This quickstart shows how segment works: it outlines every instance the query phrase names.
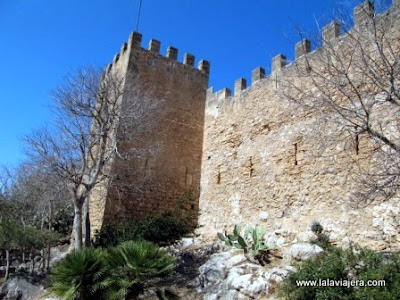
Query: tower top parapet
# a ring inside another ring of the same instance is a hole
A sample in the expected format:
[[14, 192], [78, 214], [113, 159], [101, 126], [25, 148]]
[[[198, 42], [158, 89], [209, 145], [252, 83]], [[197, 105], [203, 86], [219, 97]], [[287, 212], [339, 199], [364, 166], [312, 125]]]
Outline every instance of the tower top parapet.
[[[321, 43], [321, 48], [318, 48], [312, 51], [311, 41], [307, 39], [303, 39], [295, 44], [295, 60], [289, 63], [287, 62], [286, 55], [283, 54], [279, 54], [273, 57], [271, 63], [271, 76], [265, 73], [265, 70], [261, 65], [252, 71], [251, 76], [251, 85], [247, 87], [245, 78], [240, 78], [234, 82], [234, 95], [225, 92], [230, 89], [226, 87], [219, 91], [212, 93], [213, 89], [210, 88], [207, 94], [207, 100], [212, 101], [218, 100], [221, 101], [242, 94], [245, 90], [249, 89], [263, 81], [270, 80], [278, 81], [280, 76], [284, 76], [287, 70], [292, 67], [295, 62], [304, 58], [305, 55], [310, 55], [326, 47], [330, 47], [338, 41], [345, 37], [349, 34], [347, 33], [342, 34], [340, 24], [337, 20], [333, 20], [322, 28], [320, 37]], [[400, 18], [400, 0], [392, 0], [392, 6], [383, 13], [376, 15], [375, 8], [373, 2], [369, 0], [365, 0], [353, 9], [353, 13], [354, 27], [349, 30], [364, 30], [371, 21], [391, 15], [393, 19]], [[278, 84], [275, 85], [277, 88]]]
[[179, 50], [175, 47], [170, 46], [167, 48], [167, 52], [165, 56], [160, 54], [161, 45], [160, 41], [155, 39], [151, 39], [147, 49], [142, 48], [142, 34], [134, 30], [130, 35], [128, 42], [123, 44], [121, 48], [120, 52], [115, 55], [112, 63], [107, 66], [107, 71], [110, 72], [113, 68], [122, 58], [127, 52], [131, 52], [137, 50], [145, 51], [151, 54], [178, 64], [184, 66], [190, 67], [191, 69], [199, 71], [203, 74], [208, 77], [210, 72], [210, 62], [206, 60], [200, 60], [198, 64], [198, 69], [194, 68], [195, 60], [195, 55], [185, 52], [183, 62], [178, 62], [178, 54]]

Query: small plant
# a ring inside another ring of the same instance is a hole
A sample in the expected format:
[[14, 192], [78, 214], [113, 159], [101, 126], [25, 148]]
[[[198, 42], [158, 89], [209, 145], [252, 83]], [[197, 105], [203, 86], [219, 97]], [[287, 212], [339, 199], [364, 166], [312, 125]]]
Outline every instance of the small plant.
[[323, 227], [319, 222], [316, 221], [312, 223], [311, 227], [311, 231], [316, 235], [316, 239], [311, 240], [310, 242], [317, 245], [326, 250], [332, 246], [329, 235], [323, 233], [324, 228]]
[[[217, 234], [219, 239], [224, 242], [228, 246], [232, 246], [238, 249], [242, 249], [247, 259], [253, 262], [256, 261], [262, 265], [264, 265], [270, 262], [269, 255], [273, 253], [269, 251], [273, 248], [267, 244], [264, 237], [266, 233], [266, 228], [262, 226], [258, 226], [252, 227], [250, 226], [245, 230], [243, 238], [240, 234], [241, 230], [241, 225], [236, 224], [232, 234], [222, 233]], [[249, 254], [251, 251], [251, 257]]]
[[312, 232], [316, 234], [317, 235], [321, 234], [323, 230], [323, 226], [318, 222], [316, 221], [312, 223], [311, 228]]

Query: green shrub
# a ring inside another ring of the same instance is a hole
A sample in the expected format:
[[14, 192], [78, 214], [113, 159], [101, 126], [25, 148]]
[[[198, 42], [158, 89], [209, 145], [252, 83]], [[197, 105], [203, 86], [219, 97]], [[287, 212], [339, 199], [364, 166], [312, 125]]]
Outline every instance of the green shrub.
[[54, 231], [60, 233], [60, 234], [65, 236], [70, 235], [72, 231], [74, 215], [74, 211], [72, 205], [63, 208], [55, 212], [55, 214], [52, 221], [52, 226], [51, 226]]
[[145, 241], [138, 242], [128, 241], [108, 250], [107, 254], [105, 257], [106, 264], [109, 270], [107, 278], [103, 281], [103, 285], [107, 290], [107, 299], [126, 299], [139, 294], [143, 289], [144, 283], [150, 279], [166, 275], [172, 271], [175, 262], [175, 258], [167, 254], [167, 252], [161, 249], [153, 243]]
[[[350, 300], [365, 299], [369, 300], [378, 299], [386, 300], [393, 299], [400, 299], [400, 256], [394, 255], [386, 260], [381, 254], [368, 250], [357, 250], [349, 249], [345, 250], [338, 248], [332, 247], [321, 255], [298, 266], [298, 271], [292, 274], [286, 279], [285, 279], [281, 288], [281, 294], [286, 299], [300, 300], [313, 299], [346, 299]], [[385, 280], [386, 286], [373, 287], [337, 286], [333, 287], [329, 286], [297, 286], [297, 281], [310, 280], [315, 280], [318, 282], [319, 279], [324, 280], [363, 280], [366, 285], [368, 280]]]
[[174, 210], [170, 212], [172, 214], [177, 217], [183, 222], [187, 224], [188, 226], [192, 227], [196, 225], [197, 219], [199, 214], [197, 210], [194, 209], [195, 205], [195, 201], [193, 193], [191, 190], [187, 190], [182, 196], [178, 198], [175, 204]]
[[198, 215], [197, 210], [194, 210], [195, 202], [192, 191], [188, 190], [180, 197], [176, 201], [172, 210], [158, 215], [154, 215], [142, 220], [129, 220], [121, 222], [117, 224], [110, 224], [103, 227], [100, 231], [96, 232], [93, 241], [93, 247], [105, 247], [114, 246], [122, 242], [130, 240], [147, 240], [162, 246], [168, 245], [183, 237], [194, 229]]
[[103, 226], [101, 230], [96, 232], [92, 243], [94, 247], [102, 247], [102, 248], [106, 247], [115, 246], [122, 242], [129, 240], [138, 240], [137, 232], [138, 222], [132, 221], [123, 221], [117, 225], [115, 224], [110, 224]]
[[323, 226], [318, 222], [316, 221], [312, 223], [311, 228], [312, 232], [313, 232], [317, 235], [322, 233], [323, 229]]
[[316, 238], [311, 240], [310, 243], [315, 244], [319, 246], [325, 250], [330, 249], [332, 246], [329, 235], [323, 233], [324, 229], [322, 225], [318, 222], [317, 221], [313, 222], [311, 226], [311, 230], [316, 236]]
[[104, 279], [105, 273], [105, 267], [103, 259], [103, 251], [99, 249], [87, 248], [82, 250], [73, 252], [69, 254], [63, 259], [54, 265], [50, 276], [51, 282], [51, 289], [54, 294], [59, 297], [66, 300], [73, 300], [78, 299], [82, 300], [91, 299], [101, 299], [103, 293], [101, 283]]
[[126, 221], [116, 225], [107, 225], [99, 232], [95, 234], [93, 245], [96, 247], [103, 247], [114, 246], [122, 242], [130, 240], [146, 240], [162, 246], [170, 244], [179, 239], [191, 231], [192, 227], [183, 220], [170, 213], [166, 213], [157, 216], [153, 216], [141, 221]]
[[137, 228], [136, 233], [137, 238], [147, 240], [162, 246], [170, 244], [177, 240], [181, 238], [191, 230], [190, 226], [184, 221], [176, 217], [170, 213], [166, 213], [161, 215], [149, 218], [138, 224]]

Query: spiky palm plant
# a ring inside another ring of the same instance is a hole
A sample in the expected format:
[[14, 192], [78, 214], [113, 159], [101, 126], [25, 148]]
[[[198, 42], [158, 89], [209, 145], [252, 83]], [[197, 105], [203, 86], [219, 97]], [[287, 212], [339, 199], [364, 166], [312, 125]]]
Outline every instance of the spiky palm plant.
[[105, 261], [110, 273], [101, 285], [107, 289], [107, 299], [129, 299], [136, 296], [142, 291], [145, 281], [157, 277], [165, 275], [172, 271], [175, 262], [175, 258], [171, 256], [165, 251], [161, 249], [156, 245], [150, 242], [144, 241], [136, 242], [128, 241], [110, 249], [105, 257]]
[[81, 300], [94, 299], [101, 299], [102, 289], [101, 281], [104, 280], [104, 271], [105, 269], [101, 250], [91, 248], [87, 248], [82, 250], [72, 252], [59, 262], [55, 264], [50, 275], [51, 281], [51, 289], [53, 294], [66, 300], [73, 300], [77, 299]]

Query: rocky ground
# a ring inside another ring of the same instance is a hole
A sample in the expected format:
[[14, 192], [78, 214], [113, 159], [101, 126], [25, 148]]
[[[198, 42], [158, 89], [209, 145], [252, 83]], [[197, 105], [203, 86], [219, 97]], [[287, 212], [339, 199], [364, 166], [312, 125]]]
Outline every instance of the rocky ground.
[[[272, 257], [271, 261], [267, 266], [263, 266], [249, 262], [243, 255], [243, 251], [224, 246], [221, 242], [205, 245], [192, 238], [186, 238], [166, 249], [177, 257], [178, 262], [173, 276], [159, 281], [149, 282], [145, 291], [139, 299], [157, 300], [161, 299], [208, 300], [275, 299], [279, 284], [289, 273], [296, 269], [292, 265], [294, 261], [303, 261], [323, 251], [320, 247], [306, 243], [296, 243], [288, 245], [282, 245], [278, 250], [280, 258]], [[44, 287], [44, 280], [38, 276], [29, 276], [20, 272], [19, 275], [14, 276], [1, 286], [0, 293], [0, 299], [9, 300], [55, 300]], [[54, 248], [52, 252], [52, 263], [66, 255], [66, 249]]]
[[[0, 287], [0, 300], [40, 300], [44, 299], [51, 300], [57, 300], [47, 296], [50, 294], [45, 289], [47, 277], [46, 272], [41, 269], [41, 257], [35, 257], [34, 259], [35, 263], [33, 267], [31, 262], [18, 265], [14, 269], [12, 276], [7, 281], [2, 283]], [[67, 254], [69, 245], [64, 245], [62, 246], [51, 248], [51, 258], [50, 263], [51, 265], [60, 260]], [[31, 271], [32, 267], [34, 271]]]
[[240, 250], [225, 246], [219, 242], [205, 246], [198, 243], [192, 239], [184, 239], [170, 250], [178, 257], [177, 273], [168, 281], [159, 282], [159, 286], [150, 289], [142, 295], [142, 299], [158, 300], [163, 299], [192, 299], [215, 300], [276, 299], [276, 295], [280, 282], [291, 272], [296, 269], [292, 265], [294, 261], [304, 261], [324, 251], [319, 246], [306, 243], [299, 243], [283, 246], [278, 250], [283, 258], [272, 257], [269, 265], [263, 266], [249, 262]]

